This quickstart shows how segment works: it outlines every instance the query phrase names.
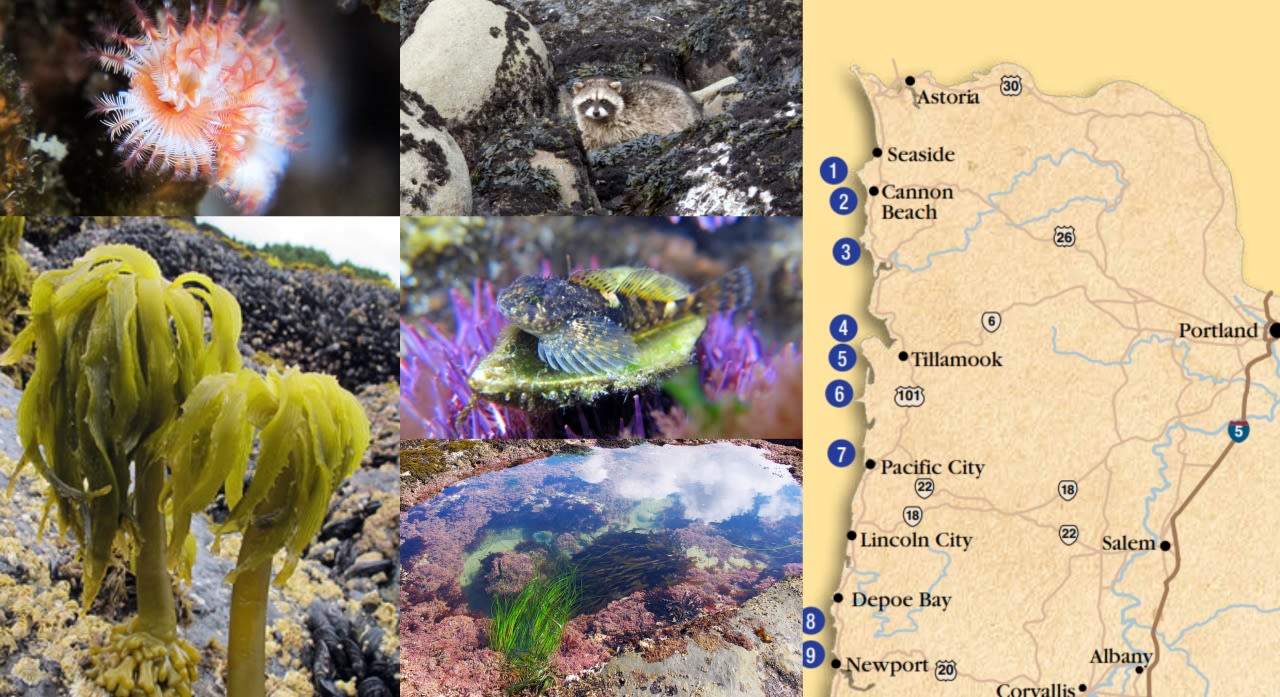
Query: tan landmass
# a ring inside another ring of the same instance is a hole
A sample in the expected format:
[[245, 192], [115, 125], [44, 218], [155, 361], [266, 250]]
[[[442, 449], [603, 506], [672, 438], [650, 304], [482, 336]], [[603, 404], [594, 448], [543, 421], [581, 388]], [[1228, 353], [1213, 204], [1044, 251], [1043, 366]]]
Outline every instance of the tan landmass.
[[[1135, 83], [1110, 83], [1089, 97], [1045, 96], [1023, 67], [1001, 64], [961, 85], [940, 85], [924, 73], [910, 87], [853, 70], [869, 100], [882, 155], [857, 172], [865, 186], [883, 189], [869, 198], [863, 247], [877, 269], [870, 311], [884, 321], [890, 343], [871, 338], [861, 344], [870, 372], [864, 396], [869, 428], [862, 454], [882, 464], [866, 472], [854, 496], [841, 603], [832, 606], [837, 635], [831, 695], [1079, 696], [1084, 695], [1252, 695], [1276, 662], [1272, 648], [1280, 643], [1280, 556], [1271, 542], [1280, 524], [1280, 478], [1274, 465], [1280, 449], [1280, 361], [1267, 329], [1280, 304], [1242, 281], [1242, 250], [1230, 174], [1210, 144], [1205, 125]], [[915, 494], [916, 475], [884, 473], [883, 460], [906, 463], [923, 459], [943, 464], [928, 499]], [[1001, 367], [925, 367], [899, 351], [998, 357]], [[866, 547], [863, 534], [926, 536], [928, 548]], [[921, 150], [954, 150], [952, 162], [893, 162], [888, 149]], [[1257, 337], [1180, 336], [1181, 325], [1256, 328]], [[1152, 623], [1161, 639], [1159, 656], [1117, 663], [1090, 662], [1095, 651], [1153, 654]], [[853, 607], [857, 593], [911, 598], [911, 608]], [[1173, 540], [1176, 550], [1104, 550], [1104, 537], [1151, 545]], [[976, 94], [979, 104], [916, 104], [920, 94]], [[946, 199], [903, 201], [884, 196], [909, 187], [933, 188]], [[1250, 436], [1232, 446], [1227, 422], [1240, 418], [1246, 392]], [[920, 386], [926, 398], [918, 408], [895, 404], [899, 386]], [[946, 473], [952, 459], [984, 464], [980, 478]], [[917, 661], [918, 672], [875, 671], [870, 661]], [[939, 547], [938, 535], [972, 536], [969, 550]], [[923, 590], [949, 598], [947, 609], [917, 607]], [[941, 660], [955, 661], [957, 679], [939, 683], [934, 672]], [[917, 209], [918, 219], [888, 219], [884, 205]], [[1080, 539], [1068, 546], [1059, 539], [1061, 525], [1077, 525]], [[1019, 77], [1021, 94], [1002, 96], [1001, 79]], [[924, 516], [915, 528], [903, 521], [907, 506], [919, 506]], [[1069, 501], [1057, 492], [1061, 481], [1075, 481], [1079, 492]], [[986, 332], [981, 317], [999, 312], [1000, 328]], [[1073, 245], [1055, 245], [1055, 238], [1070, 226]]]

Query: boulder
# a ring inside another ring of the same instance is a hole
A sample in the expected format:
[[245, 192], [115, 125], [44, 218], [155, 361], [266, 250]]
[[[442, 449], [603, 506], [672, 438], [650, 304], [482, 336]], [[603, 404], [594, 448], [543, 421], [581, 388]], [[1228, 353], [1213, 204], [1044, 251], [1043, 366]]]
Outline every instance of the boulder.
[[461, 149], [451, 135], [445, 130], [444, 121], [434, 109], [415, 94], [407, 92], [402, 85], [400, 107], [400, 214], [469, 215], [472, 208], [472, 194], [469, 168]]
[[403, 87], [436, 109], [465, 153], [472, 155], [486, 133], [496, 126], [520, 124], [554, 109], [552, 70], [545, 45], [530, 22], [518, 13], [488, 0], [431, 0], [418, 17], [412, 31], [400, 48], [400, 77]]

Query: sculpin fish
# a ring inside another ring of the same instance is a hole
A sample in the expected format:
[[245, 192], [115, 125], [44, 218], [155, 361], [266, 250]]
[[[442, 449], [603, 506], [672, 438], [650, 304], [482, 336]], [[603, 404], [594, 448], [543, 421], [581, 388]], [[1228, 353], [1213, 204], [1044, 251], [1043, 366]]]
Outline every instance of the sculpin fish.
[[538, 338], [537, 352], [540, 359], [555, 370], [580, 375], [608, 373], [634, 364], [637, 359], [637, 340], [653, 331], [692, 314], [704, 317], [719, 312], [730, 312], [751, 304], [752, 280], [748, 268], [737, 268], [693, 293], [683, 282], [650, 269], [621, 267], [575, 272], [567, 278], [521, 277], [497, 296], [499, 310], [511, 324]]

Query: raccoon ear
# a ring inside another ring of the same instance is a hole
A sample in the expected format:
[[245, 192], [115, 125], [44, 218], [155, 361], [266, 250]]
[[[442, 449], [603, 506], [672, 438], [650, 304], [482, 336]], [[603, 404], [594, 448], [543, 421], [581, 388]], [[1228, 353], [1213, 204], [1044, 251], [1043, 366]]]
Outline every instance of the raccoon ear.
[[584, 87], [584, 83], [580, 81], [575, 81], [572, 87], [573, 93], [576, 94], [580, 92]]
[[610, 88], [616, 91], [621, 90], [622, 84], [620, 81], [613, 81], [609, 83]]

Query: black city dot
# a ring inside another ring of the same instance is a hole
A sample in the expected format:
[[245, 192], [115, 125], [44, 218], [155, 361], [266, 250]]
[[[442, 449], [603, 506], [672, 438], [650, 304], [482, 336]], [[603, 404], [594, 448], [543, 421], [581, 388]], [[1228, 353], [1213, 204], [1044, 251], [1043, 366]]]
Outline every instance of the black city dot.
[[835, 669], [839, 669], [841, 667], [841, 663], [840, 659], [836, 658], [831, 660], [831, 667]]
[[1088, 687], [1087, 684], [1081, 683], [1078, 688], [1079, 692], [1083, 693], [1087, 691]]
[[1167, 540], [1160, 543], [1160, 549], [1163, 551], [1170, 551], [1171, 547], [1171, 543]]
[[904, 361], [908, 360], [909, 354], [905, 351], [899, 351], [898, 357], [900, 361]]
[[1280, 339], [1280, 322], [1273, 322], [1269, 329], [1270, 337]]
[[835, 603], [839, 603], [843, 602], [844, 598], [843, 593], [835, 593], [833, 596], [833, 600]]
[[915, 78], [912, 76], [907, 76], [905, 79], [905, 84], [909, 86], [911, 86], [915, 84]]
[[869, 470], [874, 469], [876, 466], [876, 462], [873, 460], [867, 460], [866, 463], [866, 468]]
[[851, 530], [847, 532], [846, 536], [848, 540], [854, 540], [856, 537], [856, 532]]
[[880, 190], [878, 186], [872, 185], [874, 186], [869, 187], [868, 191], [869, 195], [873, 196], [878, 195]]
[[883, 156], [883, 151], [880, 147], [875, 147], [872, 151], [872, 155], [877, 158]]
[[1134, 671], [1138, 674], [1142, 674], [1144, 670], [1143, 666], [1137, 666]]

